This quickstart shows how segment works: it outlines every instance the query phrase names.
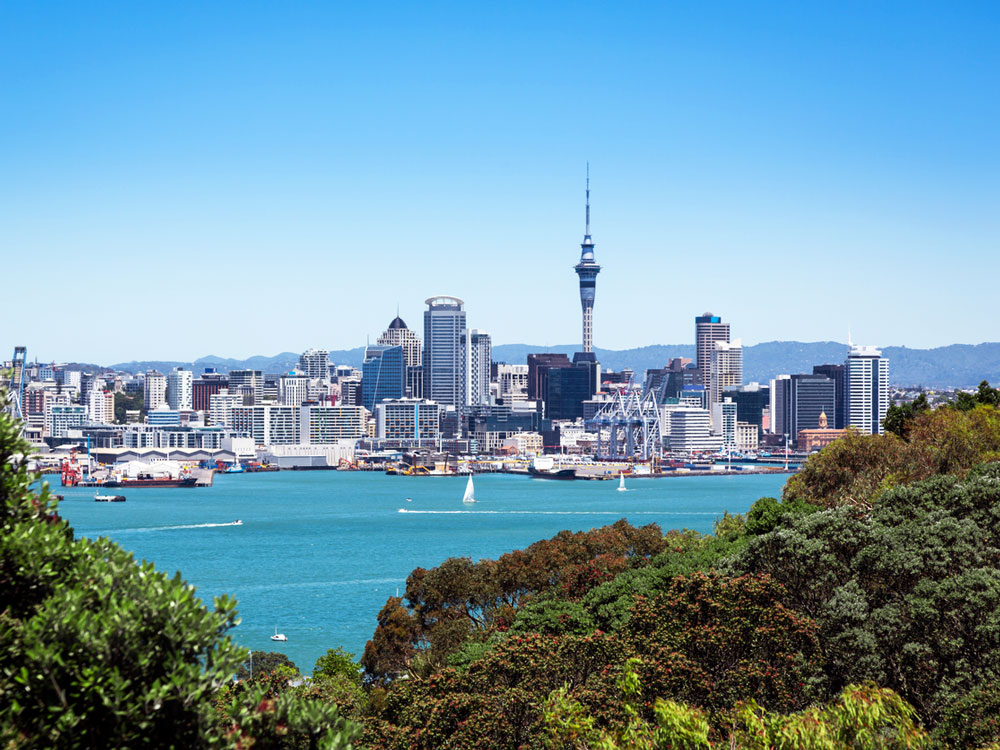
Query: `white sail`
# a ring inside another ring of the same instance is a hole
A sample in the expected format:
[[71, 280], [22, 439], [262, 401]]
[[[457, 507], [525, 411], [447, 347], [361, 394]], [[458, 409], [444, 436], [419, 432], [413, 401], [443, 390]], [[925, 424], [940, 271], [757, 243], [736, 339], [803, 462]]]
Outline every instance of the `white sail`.
[[476, 502], [474, 495], [474, 488], [472, 475], [470, 473], [463, 498], [463, 503], [469, 503]]
[[626, 489], [624, 477], [623, 473], [620, 473], [620, 482], [619, 484], [618, 491], [626, 491]]

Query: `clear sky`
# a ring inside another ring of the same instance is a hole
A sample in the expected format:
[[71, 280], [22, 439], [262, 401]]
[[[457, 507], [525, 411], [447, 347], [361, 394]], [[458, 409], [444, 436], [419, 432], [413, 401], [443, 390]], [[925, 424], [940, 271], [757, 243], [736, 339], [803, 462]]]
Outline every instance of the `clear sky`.
[[1000, 179], [1000, 5], [993, 2], [797, 2], [338, 3], [0, 3], [0, 360], [24, 343], [31, 358], [101, 362], [268, 354], [317, 346], [349, 349], [377, 336], [397, 312], [421, 333], [423, 299], [438, 293], [465, 298], [470, 326], [489, 330], [495, 343], [571, 344], [581, 338], [576, 264], [583, 231], [584, 164], [591, 162], [594, 241], [601, 271], [595, 307], [595, 345], [612, 348], [693, 341], [693, 316], [711, 309], [745, 341], [846, 339], [848, 328], [858, 343], [920, 347], [999, 340]]

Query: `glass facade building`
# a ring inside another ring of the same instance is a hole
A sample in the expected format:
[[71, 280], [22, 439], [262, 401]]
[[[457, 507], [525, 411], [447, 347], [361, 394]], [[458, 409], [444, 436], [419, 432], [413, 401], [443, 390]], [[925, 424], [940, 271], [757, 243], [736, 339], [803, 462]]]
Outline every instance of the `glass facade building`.
[[368, 346], [366, 353], [366, 358], [363, 364], [361, 389], [362, 395], [362, 405], [373, 413], [374, 407], [386, 399], [398, 399], [406, 396], [406, 363], [404, 351], [401, 346]]

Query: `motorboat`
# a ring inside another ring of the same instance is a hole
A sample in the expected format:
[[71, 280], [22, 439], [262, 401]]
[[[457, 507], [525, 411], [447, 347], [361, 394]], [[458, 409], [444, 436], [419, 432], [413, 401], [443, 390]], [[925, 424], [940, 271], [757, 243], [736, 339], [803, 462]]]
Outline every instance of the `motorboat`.
[[124, 502], [127, 498], [123, 495], [107, 495], [95, 494], [94, 498], [95, 502]]

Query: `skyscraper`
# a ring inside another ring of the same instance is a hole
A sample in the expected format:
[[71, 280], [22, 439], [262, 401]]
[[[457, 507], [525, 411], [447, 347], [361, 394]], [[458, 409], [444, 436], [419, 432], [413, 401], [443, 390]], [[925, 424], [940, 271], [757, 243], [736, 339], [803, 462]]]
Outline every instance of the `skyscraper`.
[[734, 342], [715, 340], [709, 366], [709, 384], [710, 403], [718, 403], [722, 401], [723, 391], [742, 385], [742, 347], [741, 340], [737, 338]]
[[887, 411], [889, 399], [888, 380], [889, 360], [881, 356], [881, 351], [874, 346], [851, 346], [845, 364], [845, 418], [846, 426], [852, 426], [865, 434], [884, 434], [883, 422]]
[[390, 323], [386, 331], [381, 334], [377, 341], [377, 345], [388, 346], [402, 346], [407, 367], [418, 367], [422, 365], [421, 350], [421, 340], [415, 331], [408, 329], [404, 321], [398, 315]]
[[466, 346], [466, 314], [463, 301], [455, 297], [441, 295], [426, 299], [427, 308], [424, 313], [424, 349], [423, 353], [424, 397], [444, 406], [463, 407], [466, 402], [467, 371]]
[[845, 426], [845, 403], [844, 380], [845, 366], [842, 364], [822, 364], [813, 367], [813, 374], [823, 375], [835, 381], [836, 397], [836, 409], [834, 414], [827, 412], [828, 421], [832, 420], [832, 427], [835, 429], [843, 429]]
[[373, 413], [376, 406], [385, 399], [398, 399], [404, 397], [406, 390], [406, 367], [403, 347], [398, 346], [369, 346], [366, 350], [366, 358], [363, 364], [362, 390], [362, 405]]
[[152, 411], [161, 406], [166, 404], [167, 379], [163, 374], [155, 370], [150, 370], [146, 372], [144, 382], [144, 404], [147, 411]]
[[594, 244], [590, 235], [589, 168], [588, 163], [586, 189], [586, 213], [585, 234], [581, 249], [581, 255], [580, 262], [574, 267], [579, 279], [580, 295], [583, 318], [583, 353], [593, 353], [593, 307], [595, 299], [596, 285], [596, 277], [602, 268], [595, 262], [594, 251]]
[[467, 358], [468, 368], [467, 404], [473, 406], [490, 404], [491, 340], [488, 333], [477, 329], [473, 329], [468, 332], [467, 340], [468, 344]]
[[730, 325], [722, 322], [720, 316], [715, 316], [710, 312], [705, 312], [704, 314], [695, 318], [696, 328], [695, 336], [696, 340], [696, 357], [695, 364], [698, 369], [698, 382], [707, 386], [710, 384], [710, 371], [712, 355], [716, 341], [720, 341], [728, 343], [730, 339]]

